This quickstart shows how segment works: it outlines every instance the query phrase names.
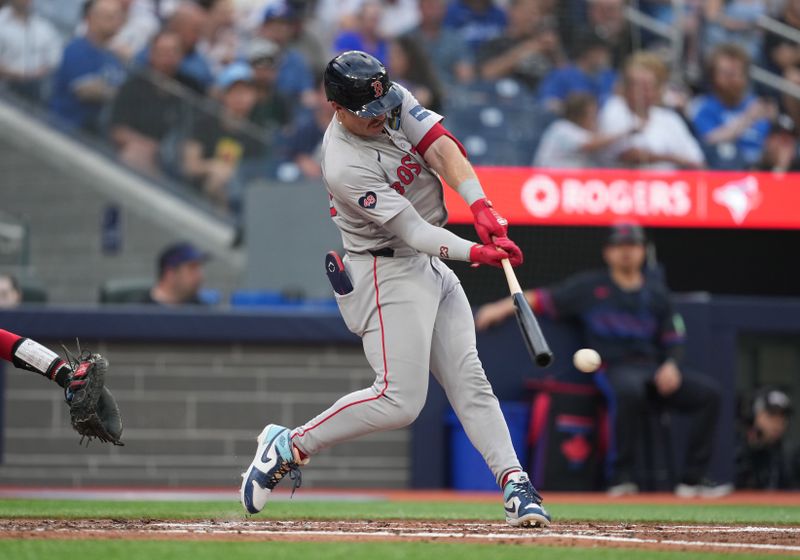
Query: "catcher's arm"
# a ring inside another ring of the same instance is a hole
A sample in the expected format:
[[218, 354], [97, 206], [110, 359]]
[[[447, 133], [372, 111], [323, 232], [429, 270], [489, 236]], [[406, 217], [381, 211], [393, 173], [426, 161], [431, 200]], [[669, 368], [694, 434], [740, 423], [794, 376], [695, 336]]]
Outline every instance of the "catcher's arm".
[[19, 368], [36, 372], [55, 382], [61, 387], [66, 388], [72, 371], [68, 363], [54, 352], [33, 340], [15, 334], [5, 330], [0, 329], [0, 357], [12, 363]]
[[119, 409], [113, 396], [105, 385], [105, 376], [109, 363], [100, 355], [85, 351], [76, 358], [67, 353], [67, 360], [63, 359], [51, 350], [31, 339], [0, 329], [0, 358], [7, 360], [19, 368], [36, 372], [53, 381], [65, 389], [65, 398], [69, 407], [72, 426], [82, 436], [80, 441], [96, 439], [121, 446], [122, 422]]

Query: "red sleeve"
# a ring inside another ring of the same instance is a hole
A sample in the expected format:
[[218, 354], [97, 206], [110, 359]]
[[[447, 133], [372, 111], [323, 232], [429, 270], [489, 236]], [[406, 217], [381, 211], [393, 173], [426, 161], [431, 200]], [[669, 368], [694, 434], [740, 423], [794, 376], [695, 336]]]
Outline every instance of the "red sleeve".
[[16, 343], [21, 337], [8, 331], [0, 329], [0, 358], [10, 362], [13, 360], [13, 350]]
[[446, 136], [454, 141], [464, 156], [467, 157], [467, 153], [465, 149], [458, 139], [440, 123], [436, 123], [425, 135], [416, 147], [417, 151], [424, 157], [425, 153], [435, 140], [442, 136]]

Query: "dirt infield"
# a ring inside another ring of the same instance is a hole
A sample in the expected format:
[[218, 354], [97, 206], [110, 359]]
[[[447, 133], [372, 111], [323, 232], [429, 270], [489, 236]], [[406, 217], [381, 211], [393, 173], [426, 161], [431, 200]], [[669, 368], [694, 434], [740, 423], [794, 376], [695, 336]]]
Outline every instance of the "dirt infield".
[[449, 521], [266, 521], [220, 521], [206, 520], [184, 521], [142, 520], [68, 520], [0, 519], [0, 539], [142, 539], [252, 541], [438, 541], [470, 543], [512, 543], [520, 545], [536, 545], [630, 548], [691, 551], [762, 552], [781, 554], [800, 554], [800, 527], [749, 527], [745, 526], [668, 524], [658, 523], [616, 524], [590, 522], [557, 523], [548, 529], [514, 529], [501, 522]]
[[[546, 504], [604, 504], [685, 505], [687, 502], [686, 498], [681, 498], [670, 492], [645, 492], [633, 495], [611, 498], [603, 492], [544, 492]], [[498, 494], [492, 491], [486, 492], [470, 492], [446, 490], [392, 490], [390, 491], [358, 491], [366, 496], [375, 495], [383, 499], [400, 502], [410, 501], [449, 502], [475, 502], [496, 503]], [[737, 491], [729, 495], [706, 502], [721, 505], [751, 505], [800, 507], [800, 492]], [[289, 490], [280, 489], [279, 494], [289, 496]]]

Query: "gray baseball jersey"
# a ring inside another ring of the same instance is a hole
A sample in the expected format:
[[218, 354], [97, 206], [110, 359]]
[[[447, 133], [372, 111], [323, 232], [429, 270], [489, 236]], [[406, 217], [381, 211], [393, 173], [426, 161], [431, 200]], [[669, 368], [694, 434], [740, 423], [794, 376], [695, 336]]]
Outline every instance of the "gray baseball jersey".
[[[477, 355], [472, 311], [457, 277], [439, 258], [416, 251], [381, 226], [411, 205], [430, 224], [442, 226], [447, 218], [440, 179], [414, 148], [442, 117], [421, 107], [410, 93], [403, 89], [404, 100], [398, 116], [385, 124], [383, 135], [367, 138], [352, 135], [334, 118], [323, 140], [323, 174], [331, 202], [331, 214], [342, 235], [347, 254], [343, 259], [354, 289], [349, 293], [335, 296], [345, 323], [351, 331], [361, 337], [366, 356], [377, 375], [373, 386], [344, 396], [325, 411], [292, 431], [293, 444], [310, 456], [327, 447], [378, 431], [402, 427], [415, 420], [426, 400], [429, 372], [439, 381], [474, 446], [483, 456], [499, 483], [506, 473], [521, 469], [505, 421]], [[394, 248], [394, 256], [372, 256], [369, 251]]]
[[442, 182], [417, 151], [416, 147], [433, 126], [444, 118], [434, 112], [423, 108], [409, 91], [396, 84], [403, 93], [404, 98], [398, 117], [387, 120], [383, 134], [375, 137], [361, 137], [350, 133], [334, 116], [324, 136], [322, 166], [324, 182], [328, 190], [333, 220], [342, 233], [344, 248], [351, 252], [362, 252], [389, 247], [399, 248], [404, 244], [381, 226], [411, 204], [427, 222], [439, 227], [446, 223], [447, 213], [443, 200]]

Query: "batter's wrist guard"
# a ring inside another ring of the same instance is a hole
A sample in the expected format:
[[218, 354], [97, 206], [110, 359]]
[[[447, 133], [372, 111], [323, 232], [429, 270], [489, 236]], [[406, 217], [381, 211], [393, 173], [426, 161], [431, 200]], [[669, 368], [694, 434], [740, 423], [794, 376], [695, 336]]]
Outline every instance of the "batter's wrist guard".
[[455, 188], [459, 194], [467, 203], [470, 206], [482, 199], [486, 199], [486, 196], [480, 183], [477, 179], [473, 178], [464, 180]]

